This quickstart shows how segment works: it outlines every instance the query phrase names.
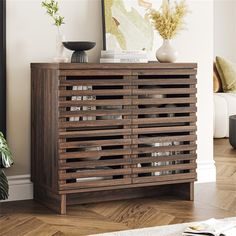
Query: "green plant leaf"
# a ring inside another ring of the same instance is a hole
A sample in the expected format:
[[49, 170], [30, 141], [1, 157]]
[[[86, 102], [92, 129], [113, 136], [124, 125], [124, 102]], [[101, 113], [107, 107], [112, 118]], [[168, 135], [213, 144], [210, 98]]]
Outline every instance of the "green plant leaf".
[[53, 21], [54, 21], [54, 25], [56, 25], [58, 27], [62, 25], [62, 24], [66, 24], [64, 22], [64, 17], [60, 16], [59, 13], [59, 6], [58, 1], [52, 0], [46, 0], [41, 3], [41, 6], [46, 9], [46, 13], [51, 17], [52, 17]]
[[12, 155], [10, 150], [4, 137], [2, 133], [0, 131], [0, 168], [9, 168], [13, 163]]

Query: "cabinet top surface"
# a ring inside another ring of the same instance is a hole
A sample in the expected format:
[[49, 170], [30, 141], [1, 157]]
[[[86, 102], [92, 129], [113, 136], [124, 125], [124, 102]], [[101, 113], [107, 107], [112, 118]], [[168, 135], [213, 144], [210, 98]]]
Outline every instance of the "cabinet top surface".
[[196, 70], [197, 68], [197, 63], [164, 63], [153, 62], [149, 63], [31, 63], [31, 68], [43, 68], [47, 69], [68, 70], [79, 70], [86, 69], [95, 70], [108, 69], [138, 69], [192, 69]]

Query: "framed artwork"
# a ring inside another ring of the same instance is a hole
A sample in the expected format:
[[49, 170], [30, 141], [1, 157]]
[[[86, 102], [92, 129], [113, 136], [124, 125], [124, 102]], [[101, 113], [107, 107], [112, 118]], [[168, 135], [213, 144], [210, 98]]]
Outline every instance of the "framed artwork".
[[143, 50], [152, 51], [155, 45], [156, 36], [148, 16], [148, 9], [153, 8], [160, 8], [162, 0], [102, 0], [103, 18], [103, 46], [104, 50]]
[[0, 0], [0, 131], [4, 133], [4, 136], [6, 133], [6, 1], [4, 0]]

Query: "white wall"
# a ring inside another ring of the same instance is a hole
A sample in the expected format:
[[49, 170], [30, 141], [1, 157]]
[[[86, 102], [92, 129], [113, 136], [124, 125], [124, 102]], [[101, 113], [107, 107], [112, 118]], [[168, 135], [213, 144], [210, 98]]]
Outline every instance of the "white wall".
[[[8, 175], [27, 174], [30, 172], [30, 67], [30, 62], [49, 61], [53, 58], [54, 54], [55, 36], [55, 29], [50, 24], [50, 19], [46, 16], [40, 6], [40, 0], [7, 0], [7, 67], [8, 79], [7, 88], [7, 98], [8, 140], [13, 152], [15, 160], [15, 165], [8, 173]], [[213, 1], [209, 0], [200, 1], [198, 0], [188, 0], [191, 12], [186, 20], [188, 30], [183, 32], [175, 41], [175, 45], [180, 53], [180, 61], [189, 62], [197, 62], [199, 67], [198, 76], [198, 161], [206, 166], [212, 166], [213, 160], [212, 129], [212, 113], [213, 107], [212, 100], [212, 71], [213, 49]], [[64, 32], [67, 38], [82, 40], [93, 40], [97, 42], [97, 48], [91, 52], [90, 57], [91, 61], [97, 61], [102, 43], [101, 20], [101, 7], [100, 0], [67, 0], [62, 2], [62, 13], [65, 17], [66, 24], [64, 28]], [[157, 42], [158, 47], [161, 42]]]
[[[15, 164], [12, 168], [8, 170], [8, 175], [25, 174], [30, 172], [30, 62], [46, 62], [50, 61], [54, 58], [56, 38], [56, 27], [52, 25], [51, 19], [45, 14], [45, 10], [41, 8], [41, 0], [7, 0], [7, 135], [10, 146], [14, 155]], [[96, 48], [89, 53], [90, 57], [90, 61], [94, 62], [98, 60], [102, 44], [101, 11], [101, 4], [99, 0], [61, 0], [61, 13], [65, 18], [66, 26], [63, 26], [63, 31], [68, 39], [89, 40], [97, 42]]]
[[233, 61], [236, 62], [236, 49], [235, 45], [236, 39], [236, 0], [215, 0], [214, 5], [214, 55], [217, 56], [221, 56]]
[[189, 2], [191, 13], [186, 21], [188, 30], [183, 32], [176, 40], [176, 48], [178, 48], [181, 53], [180, 57], [181, 61], [194, 61], [198, 63], [198, 97], [197, 95], [198, 103], [198, 133], [198, 178], [200, 182], [211, 181], [215, 181], [215, 171], [213, 157], [213, 95], [212, 88], [213, 88], [212, 79], [213, 46], [213, 39], [214, 35], [213, 28], [213, 1], [209, 0], [194, 0]]

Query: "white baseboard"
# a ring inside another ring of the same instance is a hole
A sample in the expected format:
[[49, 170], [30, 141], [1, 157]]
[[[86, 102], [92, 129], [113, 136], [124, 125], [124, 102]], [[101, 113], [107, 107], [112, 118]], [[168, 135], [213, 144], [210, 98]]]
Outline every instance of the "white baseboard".
[[212, 159], [212, 161], [201, 161], [197, 162], [197, 169], [198, 179], [197, 183], [201, 183], [216, 182], [216, 170], [215, 163]]
[[6, 200], [0, 202], [14, 201], [25, 200], [33, 199], [33, 184], [30, 179], [30, 175], [17, 175], [15, 176], [8, 176], [9, 188], [9, 198]]
[[[9, 176], [7, 177], [9, 182], [9, 199], [0, 202], [14, 201], [25, 200], [33, 199], [33, 184], [30, 179], [30, 175], [18, 175], [16, 176]], [[198, 176], [198, 183], [216, 182], [216, 172], [215, 163], [214, 161], [210, 161], [204, 162], [200, 161], [202, 162], [198, 162], [198, 166], [197, 170]]]

